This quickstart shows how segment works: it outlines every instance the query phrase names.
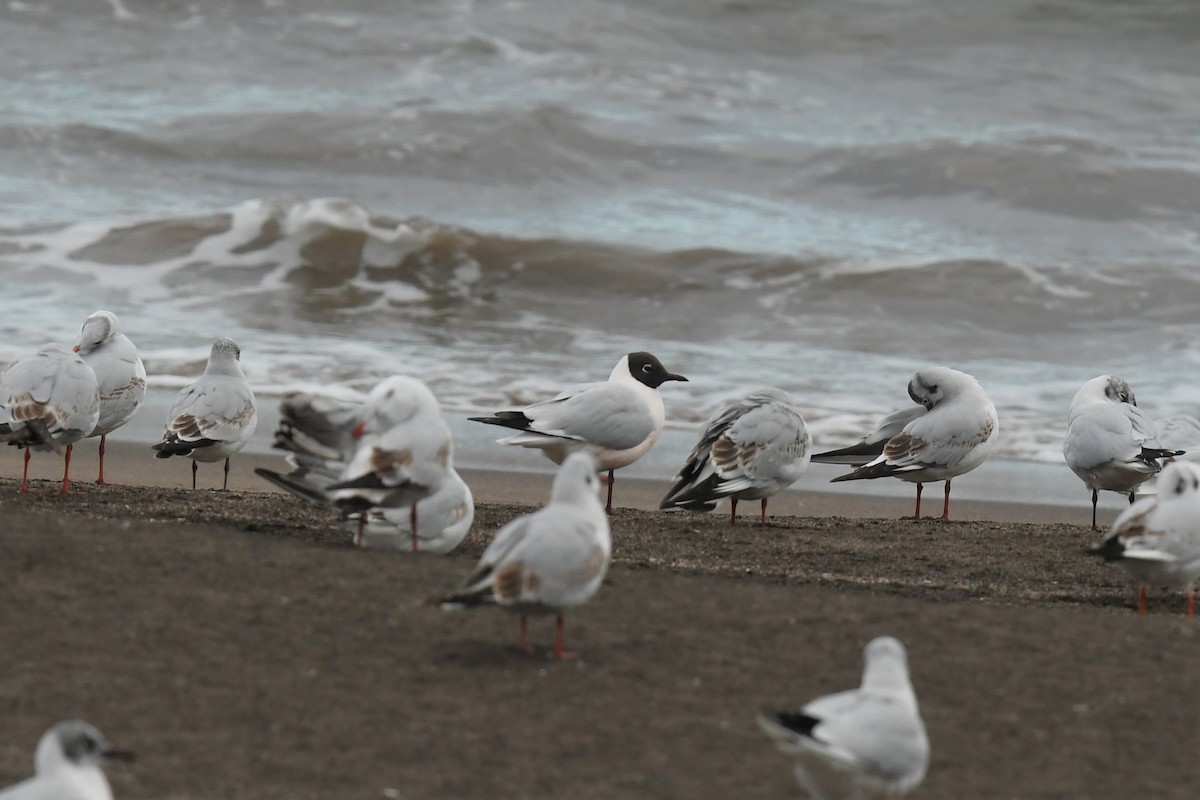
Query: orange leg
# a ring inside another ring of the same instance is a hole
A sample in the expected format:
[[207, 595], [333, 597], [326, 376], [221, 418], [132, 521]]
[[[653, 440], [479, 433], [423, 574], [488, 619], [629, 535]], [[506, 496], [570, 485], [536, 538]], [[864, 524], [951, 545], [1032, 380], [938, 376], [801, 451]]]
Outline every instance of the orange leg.
[[106, 446], [106, 434], [102, 434], [100, 438], [99, 449], [99, 475], [96, 483], [99, 485], [105, 485], [104, 470], [104, 461]]
[[550, 654], [551, 658], [558, 660], [562, 660], [578, 658], [580, 654], [577, 652], [564, 650], [564, 619], [561, 613], [556, 617], [556, 629], [555, 646], [554, 651]]
[[1145, 616], [1147, 609], [1147, 594], [1145, 584], [1139, 586], [1139, 592], [1138, 615], [1141, 616]]
[[24, 450], [23, 462], [24, 460], [23, 475], [21, 484], [19, 488], [19, 493], [24, 493], [28, 491], [27, 478], [28, 467], [31, 455], [31, 450], [27, 446]]
[[920, 519], [921, 515], [920, 511], [923, 488], [923, 483], [916, 483], [916, 503], [914, 515], [914, 519]]
[[64, 461], [64, 474], [60, 490], [60, 493], [65, 494], [70, 493], [69, 468], [71, 456], [73, 449], [73, 444], [68, 444], [65, 452]]
[[1194, 618], [1195, 614], [1194, 588], [1189, 586], [1186, 595], [1186, 615], [1189, 619]]
[[949, 503], [951, 488], [951, 481], [947, 480], [945, 483], [944, 504], [943, 514], [941, 518], [944, 521], [948, 520]]

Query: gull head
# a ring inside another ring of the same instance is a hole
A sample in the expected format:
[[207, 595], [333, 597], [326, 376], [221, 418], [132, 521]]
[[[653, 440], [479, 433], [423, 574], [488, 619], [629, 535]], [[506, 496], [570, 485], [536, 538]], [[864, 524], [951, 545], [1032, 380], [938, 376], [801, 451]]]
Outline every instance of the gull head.
[[864, 671], [862, 685], [864, 689], [885, 692], [911, 692], [911, 685], [909, 681], [906, 649], [900, 641], [891, 636], [882, 636], [871, 640], [864, 649]]
[[104, 310], [98, 310], [88, 317], [82, 326], [74, 348], [75, 352], [86, 355], [121, 333], [120, 322], [114, 313]]
[[1104, 388], [1104, 393], [1107, 398], [1113, 402], [1118, 403], [1126, 403], [1136, 406], [1137, 404], [1133, 390], [1127, 382], [1119, 377], [1115, 376], [1101, 376], [1105, 379]]
[[1200, 492], [1200, 466], [1192, 462], [1182, 462], [1176, 461], [1167, 465], [1157, 477], [1155, 484], [1161, 502], [1172, 502], [1191, 497]]
[[914, 374], [908, 385], [908, 394], [914, 402], [923, 406], [930, 411], [941, 402], [958, 394], [960, 390], [974, 380], [970, 375], [945, 367], [929, 367], [921, 370]]
[[440, 406], [432, 391], [419, 379], [401, 375], [395, 375], [381, 381], [370, 391], [363, 407], [361, 421], [354, 431], [355, 438], [368, 434], [381, 434], [412, 419], [423, 412], [439, 412]]
[[210, 362], [227, 360], [240, 361], [240, 348], [234, 340], [222, 337], [216, 340], [213, 344], [210, 353]]
[[687, 377], [669, 372], [655, 356], [647, 352], [635, 352], [627, 355], [624, 360], [629, 373], [634, 379], [651, 388], [657, 388], [667, 381], [688, 381]]
[[98, 767], [107, 759], [131, 761], [135, 758], [131, 752], [112, 748], [104, 737], [94, 726], [79, 720], [59, 722], [42, 736], [35, 755], [35, 769], [38, 774], [51, 772], [64, 766], [80, 767]]
[[551, 493], [551, 500], [573, 502], [582, 497], [590, 496], [598, 504], [599, 479], [598, 475], [599, 465], [595, 457], [587, 451], [579, 450], [570, 454], [565, 460], [555, 476]]

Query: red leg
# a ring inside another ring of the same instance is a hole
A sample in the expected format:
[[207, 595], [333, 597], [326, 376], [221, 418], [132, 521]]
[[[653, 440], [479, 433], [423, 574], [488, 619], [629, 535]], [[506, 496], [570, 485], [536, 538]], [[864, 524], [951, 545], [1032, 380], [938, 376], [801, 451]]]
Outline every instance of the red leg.
[[99, 475], [96, 483], [99, 485], [105, 485], [104, 470], [104, 461], [106, 445], [106, 434], [102, 434], [100, 438], [99, 449]]
[[354, 547], [357, 549], [363, 549], [364, 532], [367, 513], [365, 510], [360, 513], [357, 532], [354, 539]]
[[23, 476], [21, 484], [19, 488], [19, 493], [24, 493], [28, 491], [27, 478], [28, 467], [31, 455], [31, 449], [25, 446], [23, 459], [24, 463], [23, 472]]
[[736, 525], [736, 514], [738, 499], [735, 497], [731, 497], [731, 513], [730, 522], [731, 526]]
[[760, 525], [765, 527], [766, 521], [766, 514], [768, 499], [764, 497], [761, 501], [761, 508]]
[[412, 552], [417, 553], [419, 549], [418, 547], [417, 524], [417, 505], [415, 501], [411, 506], [410, 515], [410, 519], [412, 534]]
[[1190, 585], [1186, 594], [1186, 616], [1190, 619], [1195, 617], [1195, 610], [1194, 589]]
[[551, 654], [551, 658], [558, 660], [574, 659], [579, 657], [579, 653], [565, 650], [563, 646], [564, 642], [564, 619], [561, 613], [556, 617], [556, 626], [555, 649]]
[[921, 500], [923, 489], [923, 483], [916, 483], [916, 503], [914, 515], [914, 519], [920, 519], [920, 512]]
[[612, 499], [613, 493], [614, 471], [609, 469], [608, 474], [606, 513], [610, 516], [612, 515]]
[[951, 488], [951, 481], [948, 479], [945, 483], [944, 498], [944, 505], [943, 514], [941, 518], [944, 522], [948, 520], [949, 503]]
[[1138, 616], [1145, 616], [1147, 609], [1147, 594], [1145, 584], [1139, 586], [1139, 593]]
[[69, 468], [71, 456], [73, 449], [73, 444], [68, 444], [64, 456], [64, 475], [60, 489], [60, 493], [65, 494], [70, 493]]
[[519, 636], [518, 649], [525, 653], [532, 653], [533, 650], [528, 643], [527, 634], [527, 618], [524, 614], [519, 617]]

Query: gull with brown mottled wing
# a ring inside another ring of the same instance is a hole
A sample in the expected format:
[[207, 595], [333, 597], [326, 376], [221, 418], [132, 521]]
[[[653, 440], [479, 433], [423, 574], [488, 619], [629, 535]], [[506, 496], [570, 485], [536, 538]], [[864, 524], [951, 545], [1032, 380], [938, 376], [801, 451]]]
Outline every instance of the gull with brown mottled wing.
[[240, 348], [232, 339], [220, 338], [213, 343], [204, 374], [180, 392], [168, 410], [167, 421], [162, 440], [153, 446], [156, 458], [184, 456], [192, 459], [192, 489], [196, 488], [197, 461], [214, 462], [225, 460], [223, 489], [227, 489], [231, 456], [242, 449], [252, 436], [257, 424], [257, 414], [254, 396], [240, 365]]
[[580, 451], [569, 455], [555, 477], [549, 503], [542, 509], [516, 519], [504, 526], [489, 544], [474, 571], [458, 590], [436, 600], [445, 609], [462, 609], [495, 604], [520, 614], [519, 649], [532, 652], [527, 640], [527, 615], [556, 613], [556, 637], [552, 658], [561, 659], [578, 655], [564, 649], [563, 611], [582, 605], [600, 588], [611, 558], [611, 539], [607, 515], [598, 498], [598, 463], [591, 454]]
[[142, 405], [146, 392], [146, 372], [136, 346], [123, 332], [117, 316], [110, 311], [100, 310], [90, 315], [82, 326], [73, 350], [94, 370], [100, 391], [100, 410], [99, 419], [87, 438], [99, 436], [99, 472], [96, 484], [105, 484], [104, 466], [107, 435], [126, 424]]

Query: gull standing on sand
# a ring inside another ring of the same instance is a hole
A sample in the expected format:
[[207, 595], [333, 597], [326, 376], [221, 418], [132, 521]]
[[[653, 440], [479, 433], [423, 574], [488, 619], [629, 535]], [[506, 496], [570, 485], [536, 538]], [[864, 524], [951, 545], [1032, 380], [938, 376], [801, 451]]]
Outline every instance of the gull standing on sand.
[[34, 755], [35, 776], [0, 791], [0, 800], [112, 800], [112, 793], [101, 766], [104, 760], [134, 761], [132, 752], [112, 748], [98, 730], [86, 722], [75, 720], [58, 723], [42, 736]]
[[82, 326], [74, 349], [95, 372], [100, 391], [100, 412], [98, 422], [87, 438], [99, 436], [99, 473], [96, 484], [104, 484], [104, 465], [106, 436], [127, 423], [141, 406], [146, 395], [146, 372], [136, 347], [122, 331], [117, 315], [100, 309], [87, 318]]
[[796, 758], [795, 775], [802, 788], [815, 800], [831, 800], [893, 797], [905, 794], [921, 784], [929, 764], [930, 747], [908, 671], [906, 649], [893, 637], [879, 637], [868, 643], [864, 651], [864, 671], [860, 688], [816, 698], [796, 712], [761, 713], [757, 721], [781, 751]]
[[1128, 495], [1130, 504], [1134, 502], [1136, 488], [1162, 468], [1159, 459], [1182, 455], [1185, 451], [1163, 448], [1159, 441], [1157, 427], [1152, 419], [1137, 406], [1133, 391], [1127, 382], [1117, 376], [1101, 375], [1086, 382], [1076, 394], [1071, 404], [1063, 448], [1065, 462], [1092, 492], [1092, 529], [1097, 530], [1096, 519], [1099, 490], [1109, 490]]
[[598, 498], [597, 460], [589, 453], [582, 451], [568, 455], [554, 479], [549, 503], [540, 510], [513, 520], [502, 528], [487, 547], [476, 568], [458, 590], [436, 600], [444, 609], [463, 609], [491, 603], [520, 614], [518, 647], [525, 652], [532, 652], [527, 639], [527, 615], [556, 613], [556, 635], [553, 659], [574, 658], [577, 654], [564, 650], [564, 611], [581, 605], [597, 591], [603, 581], [611, 558], [611, 540], [607, 515]]
[[1164, 467], [1156, 480], [1156, 494], [1137, 501], [1119, 516], [1105, 539], [1091, 548], [1092, 552], [1121, 567], [1139, 586], [1138, 614], [1145, 615], [1147, 602], [1146, 585], [1166, 586], [1186, 593], [1186, 613], [1189, 618], [1195, 615], [1194, 586], [1200, 575], [1200, 466], [1192, 462], [1175, 462]]
[[[834, 478], [831, 482], [892, 477], [917, 484], [915, 518], [919, 519], [922, 490], [925, 482], [945, 481], [943, 519], [948, 520], [951, 479], [975, 469], [990, 456], [998, 438], [999, 424], [996, 409], [975, 378], [965, 373], [945, 367], [931, 367], [917, 371], [908, 384], [908, 394], [920, 407], [896, 412], [881, 421], [879, 429], [851, 447], [814, 455], [811, 460], [823, 463], [855, 463], [873, 450], [878, 454], [850, 473]], [[886, 440], [880, 432], [892, 433]]]
[[192, 488], [196, 489], [196, 475], [199, 461], [216, 462], [225, 459], [223, 489], [227, 489], [231, 456], [242, 449], [252, 436], [257, 423], [255, 399], [240, 365], [240, 347], [230, 338], [220, 338], [213, 343], [204, 374], [178, 394], [169, 409], [162, 441], [152, 446], [156, 459], [182, 455], [192, 459]]
[[687, 381], [686, 377], [668, 372], [656, 356], [646, 352], [633, 352], [621, 358], [606, 382], [587, 384], [566, 390], [551, 400], [534, 404], [521, 411], [502, 411], [490, 417], [473, 417], [469, 420], [515, 429], [517, 433], [498, 440], [502, 444], [540, 449], [549, 458], [560, 465], [573, 450], [584, 449], [596, 456], [599, 469], [608, 473], [608, 497], [605, 511], [611, 515], [614, 470], [630, 465], [649, 451], [661, 434], [665, 420], [665, 409], [659, 386], [668, 381]]
[[260, 468], [255, 473], [296, 495], [318, 502], [329, 502], [358, 515], [359, 526], [354, 545], [401, 547], [401, 540], [411, 541], [412, 552], [447, 553], [459, 544], [469, 530], [475, 514], [471, 491], [452, 466], [452, 440], [436, 399], [426, 385], [414, 378], [396, 376], [381, 382], [366, 397], [351, 390], [287, 393], [280, 403], [281, 421], [275, 433], [274, 447], [288, 451], [293, 470], [286, 474]]
[[0, 376], [0, 440], [24, 449], [24, 467], [19, 492], [28, 491], [27, 476], [31, 449], [64, 453], [64, 474], [60, 490], [64, 494], [70, 492], [69, 469], [73, 443], [88, 435], [95, 427], [100, 414], [100, 392], [95, 373], [77, 354], [57, 345], [50, 345], [13, 363]]
[[772, 387], [751, 392], [719, 409], [709, 420], [671, 488], [660, 503], [661, 509], [680, 508], [695, 511], [711, 511], [725, 497], [731, 500], [731, 525], [735, 523], [738, 500], [761, 500], [760, 524], [765, 525], [768, 498], [793, 484], [808, 469], [812, 439], [800, 410], [785, 392]]

